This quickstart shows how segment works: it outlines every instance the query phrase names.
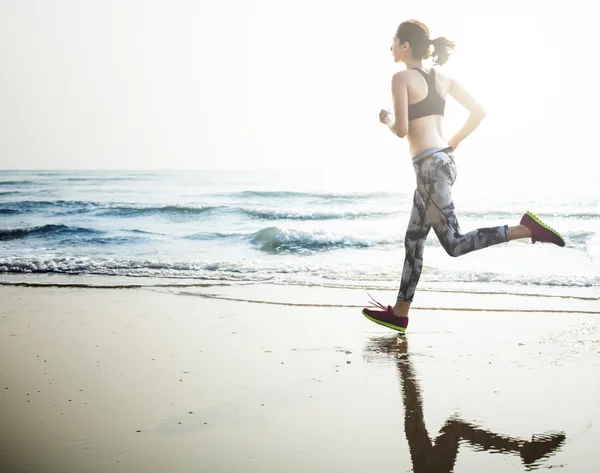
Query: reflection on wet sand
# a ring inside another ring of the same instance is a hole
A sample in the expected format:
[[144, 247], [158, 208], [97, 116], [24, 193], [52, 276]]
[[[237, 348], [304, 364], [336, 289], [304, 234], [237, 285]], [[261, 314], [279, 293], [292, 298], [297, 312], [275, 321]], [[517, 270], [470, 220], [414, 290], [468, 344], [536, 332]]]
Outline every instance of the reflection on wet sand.
[[419, 385], [408, 348], [408, 342], [404, 337], [371, 338], [367, 351], [389, 354], [396, 359], [398, 372], [403, 398], [405, 414], [405, 432], [415, 473], [448, 473], [453, 471], [460, 443], [467, 444], [476, 450], [519, 455], [527, 470], [536, 467], [540, 461], [548, 457], [559, 449], [566, 439], [565, 433], [550, 433], [532, 436], [531, 441], [491, 432], [475, 424], [463, 420], [455, 416], [450, 417], [443, 426], [437, 438], [432, 442], [425, 426], [422, 399]]

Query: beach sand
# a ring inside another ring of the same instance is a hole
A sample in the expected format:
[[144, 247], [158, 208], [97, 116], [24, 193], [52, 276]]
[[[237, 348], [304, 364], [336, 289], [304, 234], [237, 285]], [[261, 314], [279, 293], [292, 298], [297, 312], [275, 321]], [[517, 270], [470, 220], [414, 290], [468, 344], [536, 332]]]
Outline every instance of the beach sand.
[[[368, 300], [364, 291], [251, 285], [247, 286], [179, 290], [0, 287], [0, 472], [101, 472], [322, 472], [413, 471], [418, 473], [471, 472], [503, 473], [555, 468], [562, 472], [598, 472], [600, 432], [600, 304], [599, 300], [506, 295], [421, 292], [412, 314], [407, 338], [365, 320], [359, 309]], [[393, 301], [394, 292], [377, 290], [373, 295], [386, 304]]]

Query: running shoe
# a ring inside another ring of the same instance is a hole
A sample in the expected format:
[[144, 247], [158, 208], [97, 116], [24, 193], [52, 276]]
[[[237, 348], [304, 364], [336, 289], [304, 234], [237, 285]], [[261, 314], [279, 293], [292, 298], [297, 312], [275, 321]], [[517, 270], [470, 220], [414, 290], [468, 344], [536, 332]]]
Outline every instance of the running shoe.
[[520, 222], [520, 224], [524, 226], [530, 230], [532, 234], [532, 243], [541, 242], [546, 242], [553, 243], [561, 247], [565, 247], [565, 242], [562, 236], [556, 231], [540, 220], [536, 215], [529, 211], [527, 211], [523, 216]]
[[386, 307], [368, 295], [372, 298], [370, 304], [379, 309], [364, 308], [362, 312], [363, 315], [373, 322], [399, 332], [401, 333], [405, 333], [409, 322], [409, 316], [404, 316], [400, 317], [393, 314], [393, 308], [389, 305]]

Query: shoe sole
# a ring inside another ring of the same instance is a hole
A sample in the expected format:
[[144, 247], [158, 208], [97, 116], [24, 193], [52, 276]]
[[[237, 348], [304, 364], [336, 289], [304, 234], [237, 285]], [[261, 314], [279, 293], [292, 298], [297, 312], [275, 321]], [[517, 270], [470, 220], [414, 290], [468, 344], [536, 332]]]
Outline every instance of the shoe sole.
[[362, 310], [362, 314], [368, 319], [375, 323], [386, 327], [404, 334], [406, 333], [406, 329], [386, 322], [380, 321], [371, 317], [368, 315], [363, 311]]
[[[554, 234], [554, 235], [558, 236], [562, 243], [563, 248], [566, 244], [565, 241], [562, 235], [557, 231], [545, 223], [540, 219], [532, 212], [527, 210], [526, 214], [530, 217], [537, 223]], [[562, 245], [557, 245], [560, 246]]]

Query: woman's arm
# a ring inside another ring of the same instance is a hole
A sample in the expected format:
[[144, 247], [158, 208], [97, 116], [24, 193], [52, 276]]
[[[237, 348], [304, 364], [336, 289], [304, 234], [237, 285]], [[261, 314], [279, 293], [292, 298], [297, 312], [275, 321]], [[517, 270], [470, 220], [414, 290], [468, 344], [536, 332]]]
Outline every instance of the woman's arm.
[[462, 128], [449, 140], [448, 144], [455, 150], [462, 141], [474, 131], [485, 117], [486, 113], [484, 109], [470, 93], [459, 83], [455, 79], [451, 79], [449, 94], [470, 112], [470, 114]]
[[388, 126], [391, 132], [403, 139], [408, 133], [408, 90], [405, 75], [401, 72], [394, 74], [392, 81], [392, 94], [394, 106], [394, 115], [390, 114], [387, 110], [380, 110], [380, 121]]

